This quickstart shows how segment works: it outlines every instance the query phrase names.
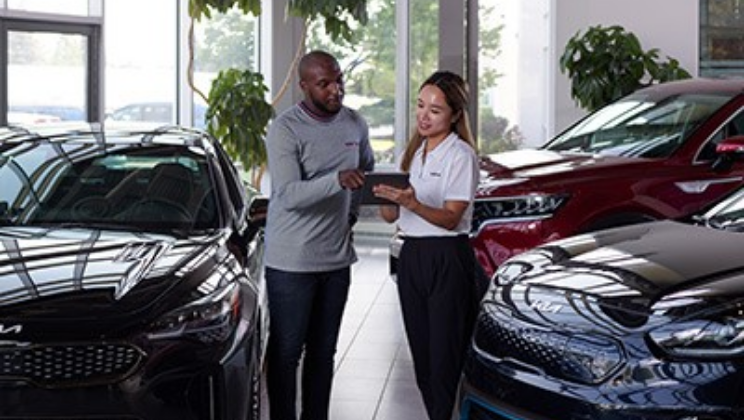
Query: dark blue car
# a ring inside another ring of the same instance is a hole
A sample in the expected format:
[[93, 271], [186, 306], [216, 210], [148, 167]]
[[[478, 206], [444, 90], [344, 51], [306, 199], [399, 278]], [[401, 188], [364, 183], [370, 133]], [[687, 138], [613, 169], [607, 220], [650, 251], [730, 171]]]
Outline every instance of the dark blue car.
[[484, 298], [464, 370], [459, 408], [460, 420], [735, 420], [744, 418], [744, 194], [742, 189], [706, 212], [687, 220], [651, 222], [576, 236], [547, 244], [513, 257], [499, 267]]

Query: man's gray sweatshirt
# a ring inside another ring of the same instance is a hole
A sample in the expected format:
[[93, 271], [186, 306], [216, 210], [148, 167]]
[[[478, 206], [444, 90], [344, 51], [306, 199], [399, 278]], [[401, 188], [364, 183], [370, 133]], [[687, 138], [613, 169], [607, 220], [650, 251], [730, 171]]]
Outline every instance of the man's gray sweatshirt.
[[340, 187], [338, 171], [357, 168], [368, 172], [374, 168], [374, 157], [368, 137], [368, 127], [362, 116], [345, 106], [330, 120], [320, 120], [308, 114], [298, 103], [286, 110], [274, 120], [269, 128], [266, 140], [271, 189], [266, 231], [265, 263], [267, 267], [292, 272], [311, 272], [330, 271], [350, 266], [357, 258], [351, 240], [350, 217], [357, 218], [359, 207], [359, 194]]

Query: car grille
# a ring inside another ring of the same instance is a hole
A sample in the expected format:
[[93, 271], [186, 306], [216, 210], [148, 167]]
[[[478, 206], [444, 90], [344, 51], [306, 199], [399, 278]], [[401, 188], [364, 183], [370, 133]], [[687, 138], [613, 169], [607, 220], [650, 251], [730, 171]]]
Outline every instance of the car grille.
[[30, 382], [38, 386], [52, 388], [108, 383], [123, 379], [136, 369], [143, 358], [144, 353], [134, 346], [123, 343], [90, 343], [86, 344], [70, 344], [0, 347], [0, 380], [20, 380]]
[[516, 360], [527, 366], [533, 367], [554, 377], [586, 384], [599, 383], [620, 367], [624, 360], [624, 355], [621, 346], [613, 340], [603, 337], [574, 334], [539, 328], [533, 325], [521, 322], [498, 311], [485, 312], [479, 319], [474, 338], [477, 350], [492, 358]]

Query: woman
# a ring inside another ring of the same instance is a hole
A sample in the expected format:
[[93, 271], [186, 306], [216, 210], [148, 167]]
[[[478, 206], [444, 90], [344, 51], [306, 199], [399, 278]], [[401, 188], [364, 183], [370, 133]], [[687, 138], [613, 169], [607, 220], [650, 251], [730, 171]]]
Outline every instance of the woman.
[[477, 155], [467, 116], [468, 96], [467, 86], [461, 77], [451, 72], [439, 71], [431, 75], [420, 87], [416, 112], [416, 127], [401, 160], [400, 169], [410, 175], [410, 187], [401, 189], [386, 185], [374, 186], [374, 194], [396, 204], [380, 206], [380, 215], [389, 223], [396, 222], [404, 241], [399, 257], [398, 287], [405, 327], [413, 360], [417, 382], [430, 420], [447, 420], [451, 418], [464, 355], [477, 307], [474, 286], [475, 258], [468, 239], [473, 208], [473, 201], [479, 175]]

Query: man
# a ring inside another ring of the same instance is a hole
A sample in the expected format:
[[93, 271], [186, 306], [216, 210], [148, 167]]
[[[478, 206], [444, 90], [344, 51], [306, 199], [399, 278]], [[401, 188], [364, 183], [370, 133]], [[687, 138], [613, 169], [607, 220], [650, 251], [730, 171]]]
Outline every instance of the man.
[[352, 228], [357, 218], [359, 206], [359, 188], [364, 184], [364, 172], [374, 169], [374, 159], [368, 136], [368, 126], [361, 116], [342, 104], [344, 93], [343, 75], [336, 59], [324, 51], [313, 51], [302, 57], [298, 67], [299, 85], [304, 94], [304, 99], [281, 114], [272, 122], [266, 139], [271, 186], [271, 198], [267, 217], [265, 262], [270, 311], [270, 330], [267, 377], [271, 420], [296, 420], [297, 368], [303, 351], [301, 420], [324, 420], [328, 418], [329, 404], [337, 340], [350, 282], [350, 267], [357, 259], [352, 242]]

